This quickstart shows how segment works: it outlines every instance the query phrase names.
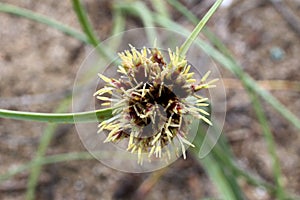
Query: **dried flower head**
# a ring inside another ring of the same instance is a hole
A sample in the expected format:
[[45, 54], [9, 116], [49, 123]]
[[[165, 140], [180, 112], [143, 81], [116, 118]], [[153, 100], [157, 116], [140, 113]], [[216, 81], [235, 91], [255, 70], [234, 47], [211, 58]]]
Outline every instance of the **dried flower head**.
[[118, 69], [119, 78], [109, 78], [99, 73], [100, 78], [105, 82], [105, 86], [97, 91], [94, 95], [101, 101], [101, 105], [113, 107], [113, 117], [99, 124], [99, 132], [104, 131], [108, 132], [107, 139], [103, 142], [118, 142], [125, 139], [128, 140], [127, 150], [138, 155], [138, 162], [141, 164], [143, 160], [142, 153], [147, 153], [149, 158], [153, 156], [159, 158], [163, 157], [170, 159], [171, 155], [168, 146], [175, 146], [175, 141], [180, 147], [174, 147], [177, 156], [181, 150], [184, 158], [186, 157], [185, 150], [185, 145], [190, 146], [195, 146], [187, 140], [188, 128], [191, 123], [191, 117], [202, 120], [211, 125], [210, 120], [206, 117], [210, 114], [202, 108], [208, 106], [207, 99], [197, 94], [197, 92], [215, 86], [211, 84], [217, 80], [206, 82], [210, 72], [206, 73], [201, 79], [197, 81], [193, 72], [191, 72], [191, 67], [185, 58], [180, 57], [178, 47], [174, 53], [169, 48], [169, 61], [163, 57], [163, 53], [156, 48], [152, 49], [143, 48], [140, 52], [130, 45], [131, 49], [118, 54], [121, 59], [121, 64]]

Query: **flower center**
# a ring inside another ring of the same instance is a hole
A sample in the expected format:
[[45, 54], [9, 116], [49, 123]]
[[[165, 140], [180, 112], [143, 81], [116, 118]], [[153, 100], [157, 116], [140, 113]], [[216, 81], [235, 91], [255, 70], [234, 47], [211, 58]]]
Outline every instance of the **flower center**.
[[180, 103], [176, 95], [167, 87], [162, 84], [151, 83], [147, 82], [140, 87], [135, 90], [131, 95], [131, 99], [129, 101], [129, 114], [131, 118], [135, 125], [141, 128], [141, 133], [140, 131], [139, 137], [149, 137], [155, 135], [159, 132], [164, 132], [164, 128], [168, 128], [171, 129], [171, 127], [165, 127], [165, 123], [170, 124], [170, 123], [178, 125], [177, 130], [180, 122], [180, 110], [181, 108]]

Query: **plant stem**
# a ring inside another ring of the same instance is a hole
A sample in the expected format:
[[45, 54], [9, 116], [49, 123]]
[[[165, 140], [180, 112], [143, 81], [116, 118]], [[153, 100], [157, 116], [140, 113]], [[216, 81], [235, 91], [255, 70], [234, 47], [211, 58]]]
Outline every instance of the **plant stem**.
[[41, 14], [36, 13], [30, 10], [7, 4], [3, 3], [0, 3], [0, 12], [3, 12], [13, 14], [22, 17], [45, 24], [58, 30], [79, 40], [85, 43], [89, 44], [90, 42], [88, 39], [85, 35], [70, 27], [55, 20]]
[[275, 180], [276, 186], [276, 197], [280, 200], [286, 199], [286, 197], [282, 182], [282, 176], [279, 159], [276, 153], [276, 147], [274, 139], [272, 134], [266, 117], [264, 113], [263, 108], [255, 92], [248, 88], [248, 93], [250, 97], [252, 100], [253, 107], [254, 109], [261, 126], [263, 134], [267, 143], [267, 147], [270, 155], [272, 159], [273, 172]]
[[224, 0], [217, 0], [205, 15], [200, 21], [190, 35], [185, 42], [184, 42], [180, 48], [179, 52], [179, 56], [182, 57], [184, 57], [195, 39], [197, 38], [202, 29], [205, 25], [207, 22], [215, 12], [220, 5], [223, 1]]
[[[125, 10], [126, 12], [134, 14], [139, 16], [144, 26], [148, 41], [150, 44], [153, 43], [157, 36], [156, 35], [155, 31], [150, 27], [155, 27], [153, 23], [152, 13], [151, 12], [146, 5], [142, 2], [138, 1], [130, 4], [122, 2], [119, 2], [113, 5], [116, 10], [124, 11]], [[146, 28], [149, 27], [151, 28]]]
[[81, 3], [81, 1], [79, 0], [72, 0], [73, 4], [73, 8], [77, 16], [79, 22], [88, 39], [89, 43], [93, 45], [99, 53], [105, 57], [106, 58], [110, 58], [108, 59], [113, 60], [114, 56], [115, 55], [106, 48], [103, 48], [102, 45], [98, 45], [100, 44], [100, 42], [92, 27], [92, 26], [89, 20], [85, 9]]
[[0, 175], [0, 183], [11, 178], [16, 175], [24, 171], [32, 168], [35, 166], [37, 166], [49, 164], [63, 162], [77, 160], [86, 160], [95, 158], [88, 152], [69, 152], [71, 153], [66, 153], [54, 155], [52, 155], [45, 157], [41, 157], [41, 158], [37, 160], [33, 160], [25, 164], [23, 164], [16, 168], [13, 168], [9, 170], [5, 173]]
[[76, 113], [40, 113], [34, 112], [14, 111], [10, 110], [0, 109], [0, 117], [4, 118], [20, 120], [34, 121], [43, 122], [64, 123], [91, 122], [96, 122], [94, 121], [99, 120], [101, 121], [111, 117], [111, 115], [112, 109], [110, 108], [108, 109], [104, 109], [93, 111], [84, 112]]
[[82, 28], [88, 38], [90, 43], [95, 47], [97, 47], [100, 42], [95, 34], [94, 35], [93, 29], [90, 23], [89, 22], [88, 18], [86, 14], [86, 12], [80, 1], [81, 0], [73, 0], [73, 6], [74, 10], [76, 13], [78, 20], [79, 21]]
[[[43, 132], [40, 139], [39, 146], [37, 150], [36, 155], [32, 160], [32, 162], [37, 162], [41, 159], [43, 158], [46, 153], [48, 147], [51, 142], [52, 139], [57, 128], [58, 124], [54, 123], [49, 123]], [[26, 200], [31, 200], [35, 199], [35, 195], [36, 187], [37, 186], [39, 177], [42, 170], [42, 165], [36, 165], [30, 168], [30, 173], [27, 185], [26, 198]], [[70, 97], [67, 98], [61, 102], [55, 112], [63, 112], [67, 111], [68, 108], [71, 103], [72, 102]]]
[[[21, 164], [21, 165], [15, 168], [10, 168], [7, 172], [0, 175], [0, 183], [11, 178], [16, 175], [23, 172], [23, 171], [28, 170], [34, 167], [34, 166], [45, 165], [55, 163], [65, 162], [69, 161], [80, 160], [89, 160], [97, 158], [97, 156], [101, 156], [101, 157], [105, 156], [106, 159], [111, 159], [111, 153], [108, 149], [107, 151], [83, 152], [71, 152], [53, 155], [46, 156], [41, 158], [37, 160], [33, 160], [25, 164]], [[121, 156], [116, 155], [116, 159], [121, 159], [121, 157]], [[125, 158], [123, 157], [122, 157], [123, 160]]]

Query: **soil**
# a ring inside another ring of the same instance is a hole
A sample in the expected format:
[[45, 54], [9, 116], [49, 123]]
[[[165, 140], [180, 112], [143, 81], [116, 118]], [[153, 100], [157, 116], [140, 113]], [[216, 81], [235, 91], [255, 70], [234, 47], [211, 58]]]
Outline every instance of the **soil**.
[[[72, 89], [76, 74], [83, 60], [92, 48], [52, 28], [29, 20], [0, 12], [0, 108], [23, 111], [54, 112], [59, 103]], [[299, 90], [289, 89], [289, 82], [300, 80], [300, 33], [295, 32], [269, 1], [259, 1], [234, 0], [228, 7], [221, 8], [211, 20], [208, 25], [223, 41], [246, 72], [256, 80], [286, 80], [287, 87], [281, 89], [271, 84], [271, 91], [287, 108], [300, 118], [300, 95]], [[154, 174], [127, 174], [107, 167], [96, 160], [83, 160], [58, 163], [45, 166], [40, 177], [37, 192], [37, 199], [125, 199], [137, 198], [139, 194], [134, 192], [139, 188], [139, 192], [143, 191], [147, 178]], [[272, 183], [272, 161], [267, 149], [267, 145], [246, 92], [238, 86], [238, 80], [232, 85], [225, 81], [227, 97], [227, 114], [224, 130], [239, 164], [244, 168]], [[192, 155], [188, 155], [188, 160], [179, 159], [160, 174], [155, 172], [159, 179], [143, 198], [148, 199], [198, 199], [206, 197], [218, 198], [218, 192], [201, 167], [194, 159]], [[43, 123], [0, 119], [0, 173], [2, 174], [27, 162], [35, 156], [39, 144], [39, 140], [47, 124]], [[289, 193], [300, 195], [300, 142], [299, 131], [295, 128], [268, 105], [264, 102], [263, 106], [267, 114], [276, 143], [276, 152], [279, 156], [283, 177], [284, 186]], [[19, 1], [15, 0], [1, 0], [3, 2], [29, 9], [48, 16], [70, 26], [80, 30], [80, 26], [75, 15], [70, 1], [40, 0]], [[108, 38], [113, 26], [111, 1], [89, 1], [83, 1], [88, 10], [90, 18], [101, 40]], [[59, 125], [46, 155], [70, 152], [86, 151], [81, 142], [73, 125]], [[24, 172], [12, 179], [0, 184], [0, 199], [25, 199], [28, 172]], [[263, 200], [274, 199], [265, 190], [240, 182], [248, 199]], [[203, 7], [210, 5], [211, 1], [181, 0], [187, 7], [200, 17], [204, 11]], [[192, 29], [192, 25], [169, 5], [169, 11], [177, 22]], [[300, 20], [300, 3], [296, 0], [286, 0], [286, 4]], [[141, 20], [129, 16], [125, 26], [128, 29], [142, 26]], [[222, 69], [223, 79], [235, 78], [230, 72]]]

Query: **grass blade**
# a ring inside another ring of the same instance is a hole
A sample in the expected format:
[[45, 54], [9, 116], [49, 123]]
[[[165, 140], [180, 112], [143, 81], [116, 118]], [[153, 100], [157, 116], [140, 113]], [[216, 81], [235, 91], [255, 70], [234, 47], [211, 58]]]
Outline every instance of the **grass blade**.
[[91, 44], [95, 47], [97, 47], [100, 42], [95, 34], [91, 25], [88, 19], [86, 12], [81, 3], [80, 0], [73, 0], [73, 8], [77, 16], [79, 22], [88, 39], [90, 44]]
[[154, 42], [156, 38], [156, 34], [154, 30], [155, 29], [147, 29], [147, 27], [154, 27], [152, 16], [152, 14], [150, 10], [148, 8], [143, 2], [137, 1], [138, 2], [130, 3], [131, 4], [120, 2], [114, 4], [114, 8], [120, 10], [124, 10], [128, 13], [133, 14], [140, 17], [142, 21], [145, 28], [146, 33], [149, 43]]
[[[121, 11], [118, 9], [113, 8], [113, 26], [112, 31], [110, 35], [114, 36], [115, 35], [119, 34], [125, 30], [125, 19]], [[113, 40], [109, 43], [109, 47], [114, 50], [115, 50], [119, 47], [120, 43], [121, 45], [122, 37], [115, 37], [114, 40]]]
[[[243, 192], [238, 184], [237, 178], [238, 178], [233, 170], [231, 170], [231, 166], [228, 162], [232, 162], [234, 159], [230, 153], [226, 149], [220, 148], [220, 142], [217, 143], [218, 149], [215, 147], [211, 150], [213, 151], [201, 160], [198, 155], [205, 136], [205, 131], [200, 123], [197, 134], [193, 143], [196, 147], [190, 149], [195, 155], [198, 160], [204, 168], [207, 173], [222, 195], [222, 199], [239, 200], [244, 198]], [[226, 158], [225, 162], [219, 157]], [[217, 151], [221, 149], [218, 153]]]
[[110, 118], [112, 110], [110, 109], [104, 109], [93, 111], [77, 113], [42, 113], [34, 112], [16, 111], [1, 109], [0, 110], [0, 117], [4, 118], [20, 120], [31, 121], [47, 122], [58, 123], [75, 123], [74, 118], [76, 118], [76, 122], [93, 122], [97, 119], [101, 121]]
[[160, 14], [164, 16], [169, 18], [169, 14], [167, 6], [165, 1], [157, 0], [152, 0], [151, 3], [155, 11]]
[[9, 170], [8, 172], [1, 175], [0, 176], [0, 183], [6, 180], [10, 179], [14, 176], [20, 173], [30, 169], [34, 167], [35, 166], [39, 166], [49, 164], [64, 162], [68, 161], [79, 160], [84, 160], [93, 159], [94, 157], [88, 152], [70, 152], [72, 153], [67, 153], [55, 155], [47, 156], [48, 157], [43, 157], [38, 160], [33, 160], [29, 162], [14, 169]]
[[[34, 157], [33, 162], [35, 162], [43, 158], [52, 139], [54, 135], [54, 133], [58, 125], [58, 124], [51, 123], [46, 127], [41, 137], [35, 158]], [[40, 174], [42, 169], [42, 165], [36, 165], [30, 168], [30, 174], [27, 186], [26, 196], [26, 200], [31, 200], [35, 199], [35, 191]], [[68, 106], [71, 102], [71, 98], [66, 99], [60, 103], [59, 107], [54, 111], [56, 112], [64, 112], [67, 110]]]
[[274, 175], [276, 186], [276, 191], [275, 196], [276, 194], [277, 199], [281, 200], [286, 199], [285, 191], [284, 190], [282, 180], [282, 176], [280, 166], [279, 158], [277, 157], [276, 150], [275, 142], [269, 126], [268, 123], [267, 119], [264, 113], [263, 108], [261, 105], [257, 96], [253, 91], [249, 90], [248, 91], [250, 98], [251, 96], [253, 107], [254, 109], [261, 126], [264, 137], [267, 143], [267, 147], [270, 155], [272, 158], [273, 173]]
[[179, 53], [180, 56], [183, 57], [185, 56], [188, 50], [194, 41], [198, 36], [202, 29], [211, 17], [212, 16], [223, 1], [224, 0], [217, 0], [205, 15], [200, 21], [189, 36], [188, 38], [180, 48]]
[[90, 32], [91, 27], [88, 22], [84, 11], [79, 1], [76, 5], [78, 10], [78, 14], [82, 21], [84, 28], [85, 32], [89, 32], [87, 36], [73, 28], [59, 22], [44, 15], [36, 13], [30, 10], [22, 8], [12, 5], [4, 3], [0, 3], [0, 12], [10, 13], [11, 14], [29, 19], [46, 25], [64, 33], [77, 39], [85, 43], [85, 44], [89, 44], [92, 45], [98, 49], [99, 53], [100, 53], [106, 57], [110, 58], [112, 61], [113, 55], [113, 53], [109, 51], [100, 45], [99, 44], [98, 46], [99, 42], [97, 38], [93, 33], [93, 31]]
[[94, 46], [98, 52], [106, 58], [113, 60], [114, 58], [114, 53], [109, 50], [111, 49], [103, 47], [100, 44], [99, 46], [100, 42], [93, 29], [91, 23], [90, 23], [86, 12], [80, 0], [72, 0], [73, 6], [73, 8], [77, 16], [79, 22], [82, 28], [88, 39], [89, 43], [90, 44]]
[[28, 9], [20, 8], [19, 7], [3, 3], [0, 3], [0, 12], [10, 13], [11, 14], [26, 18], [43, 24], [47, 25], [60, 31], [81, 41], [88, 44], [90, 43], [88, 39], [85, 35], [70, 27], [55, 20], [41, 14], [36, 13], [29, 10]]

